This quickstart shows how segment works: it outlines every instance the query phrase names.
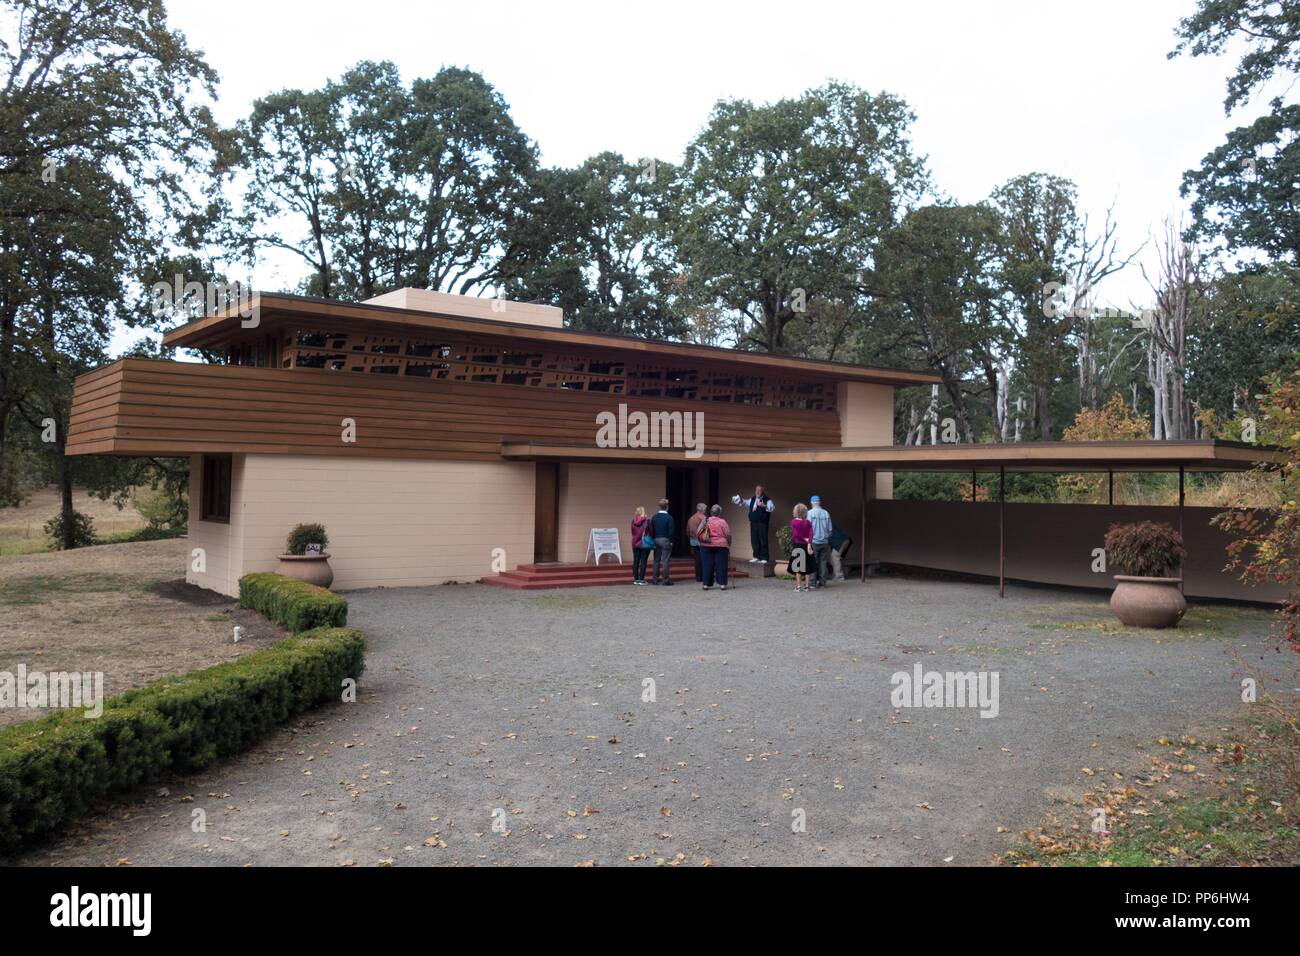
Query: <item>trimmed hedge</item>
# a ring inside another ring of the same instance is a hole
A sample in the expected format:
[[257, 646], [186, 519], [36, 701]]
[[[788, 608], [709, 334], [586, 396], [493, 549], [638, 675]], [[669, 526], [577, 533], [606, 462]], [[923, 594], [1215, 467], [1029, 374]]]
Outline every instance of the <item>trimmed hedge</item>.
[[325, 626], [340, 627], [346, 625], [348, 605], [345, 599], [325, 589], [275, 573], [253, 573], [241, 577], [239, 583], [240, 605], [258, 612], [268, 619], [295, 633]]
[[359, 679], [364, 667], [364, 636], [355, 629], [323, 628], [289, 638], [241, 658], [182, 676], [165, 678], [105, 701], [102, 717], [87, 719], [81, 710], [63, 711], [0, 730], [0, 849], [11, 850], [82, 815], [99, 800], [171, 772], [189, 772], [241, 751], [263, 734], [320, 702], [341, 699], [344, 678]]

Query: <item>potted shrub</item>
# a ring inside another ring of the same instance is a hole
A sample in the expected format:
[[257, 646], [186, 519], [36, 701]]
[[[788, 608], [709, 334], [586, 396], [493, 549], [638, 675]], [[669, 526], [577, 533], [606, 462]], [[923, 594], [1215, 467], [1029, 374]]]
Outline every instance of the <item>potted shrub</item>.
[[334, 575], [328, 561], [329, 555], [325, 550], [328, 540], [324, 527], [319, 524], [298, 524], [289, 533], [286, 540], [285, 553], [280, 555], [277, 573], [325, 588], [331, 587]]
[[1163, 628], [1175, 626], [1185, 613], [1186, 603], [1180, 588], [1183, 579], [1176, 576], [1186, 552], [1180, 534], [1166, 524], [1148, 521], [1122, 525], [1112, 525], [1103, 540], [1108, 566], [1123, 573], [1114, 575], [1116, 586], [1110, 601], [1111, 607], [1124, 624], [1137, 627]]
[[792, 531], [788, 525], [781, 525], [776, 532], [777, 544], [781, 559], [774, 563], [774, 574], [779, 577], [788, 576], [792, 550]]

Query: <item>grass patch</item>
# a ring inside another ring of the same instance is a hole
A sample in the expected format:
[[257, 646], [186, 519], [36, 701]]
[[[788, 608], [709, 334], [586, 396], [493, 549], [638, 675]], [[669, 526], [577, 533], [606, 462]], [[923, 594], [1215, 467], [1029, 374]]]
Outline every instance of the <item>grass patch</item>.
[[1051, 618], [1031, 621], [1027, 625], [1028, 629], [1092, 633], [1108, 636], [1143, 637], [1162, 641], [1169, 639], [1213, 639], [1271, 630], [1277, 623], [1276, 612], [1260, 608], [1219, 605], [1191, 605], [1177, 627], [1170, 629], [1149, 629], [1126, 626], [1119, 622], [1106, 604], [1073, 603], [1064, 605], [1035, 608], [1037, 612], [1050, 614]]
[[0, 538], [0, 556], [22, 555], [47, 552], [52, 550], [50, 540], [42, 536], [36, 537]]
[[14, 606], [43, 604], [60, 596], [70, 594], [101, 593], [128, 590], [139, 586], [138, 580], [128, 575], [100, 572], [82, 572], [63, 575], [35, 575], [13, 578], [0, 582], [0, 605]]
[[[1039, 830], [1023, 832], [1017, 844], [1000, 859], [1007, 865], [1067, 867], [1151, 867], [1180, 866], [1295, 865], [1300, 862], [1300, 797], [1290, 780], [1286, 757], [1277, 747], [1278, 740], [1258, 721], [1250, 752], [1244, 744], [1214, 745], [1184, 737], [1179, 744], [1162, 738], [1148, 774], [1138, 785], [1101, 783], [1084, 795], [1083, 808], [1073, 808], [1074, 820], [1051, 817]], [[1091, 819], [1100, 812], [1106, 833], [1093, 832]], [[1196, 778], [1187, 769], [1209, 767], [1204, 780]]]

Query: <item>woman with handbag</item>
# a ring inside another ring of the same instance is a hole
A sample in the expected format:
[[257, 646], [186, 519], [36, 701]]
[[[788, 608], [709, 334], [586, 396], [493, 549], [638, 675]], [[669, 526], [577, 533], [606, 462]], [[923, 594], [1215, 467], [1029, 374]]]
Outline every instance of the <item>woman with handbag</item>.
[[646, 586], [645, 576], [650, 555], [654, 548], [654, 539], [650, 533], [650, 520], [647, 516], [644, 507], [636, 507], [631, 524], [631, 537], [633, 553], [633, 585]]
[[699, 537], [704, 573], [703, 591], [712, 589], [714, 581], [718, 582], [720, 591], [728, 589], [727, 572], [732, 534], [729, 525], [722, 516], [722, 507], [716, 503], [710, 510], [710, 515], [700, 526]]

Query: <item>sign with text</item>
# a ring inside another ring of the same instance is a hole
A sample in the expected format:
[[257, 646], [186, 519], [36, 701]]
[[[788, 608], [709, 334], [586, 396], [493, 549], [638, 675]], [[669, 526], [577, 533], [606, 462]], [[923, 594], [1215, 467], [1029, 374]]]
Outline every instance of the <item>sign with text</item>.
[[588, 559], [594, 555], [595, 563], [599, 563], [602, 554], [610, 554], [616, 556], [620, 564], [622, 563], [619, 533], [618, 528], [591, 528], [587, 553]]

